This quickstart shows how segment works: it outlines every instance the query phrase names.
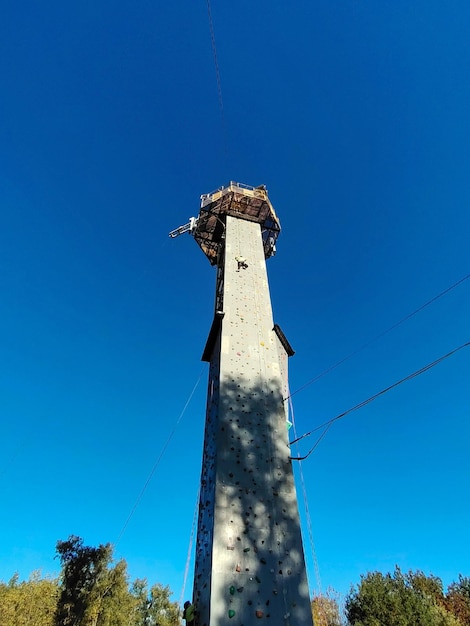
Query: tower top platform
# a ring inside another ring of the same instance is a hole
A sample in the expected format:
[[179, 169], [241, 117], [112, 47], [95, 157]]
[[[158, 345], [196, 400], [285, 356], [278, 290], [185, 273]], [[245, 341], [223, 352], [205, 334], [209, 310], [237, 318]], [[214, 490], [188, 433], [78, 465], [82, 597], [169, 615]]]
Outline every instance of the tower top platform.
[[268, 197], [266, 186], [262, 185], [255, 187], [231, 181], [227, 186], [221, 187], [215, 191], [201, 196], [200, 213], [192, 229], [192, 234], [212, 265], [217, 265], [218, 251], [225, 232], [225, 216], [228, 215], [245, 220], [259, 223], [261, 227], [265, 255], [265, 259], [275, 254], [275, 244], [280, 231], [280, 223]]

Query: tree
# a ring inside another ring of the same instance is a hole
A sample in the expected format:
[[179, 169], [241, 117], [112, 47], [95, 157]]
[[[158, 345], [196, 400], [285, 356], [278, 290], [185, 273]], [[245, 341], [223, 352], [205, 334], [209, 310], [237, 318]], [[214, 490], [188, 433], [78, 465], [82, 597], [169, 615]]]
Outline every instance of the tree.
[[178, 603], [169, 601], [172, 593], [169, 587], [158, 584], [153, 585], [148, 591], [146, 579], [137, 579], [133, 584], [132, 589], [132, 593], [136, 601], [136, 626], [180, 626], [180, 609]]
[[407, 584], [418, 594], [423, 598], [426, 598], [441, 606], [444, 606], [444, 596], [443, 585], [441, 579], [432, 575], [427, 576], [421, 571], [419, 570], [415, 572], [411, 571], [404, 575], [405, 584]]
[[56, 551], [62, 567], [62, 579], [61, 592], [58, 603], [56, 615], [56, 626], [85, 626], [85, 615], [91, 611], [92, 596], [104, 575], [111, 560], [112, 552], [110, 544], [101, 545], [97, 548], [83, 546], [82, 538], [71, 535], [67, 541], [57, 541]]
[[325, 595], [321, 594], [315, 595], [312, 599], [311, 603], [312, 615], [315, 626], [341, 626], [341, 621], [339, 603], [337, 598], [332, 596], [335, 594], [329, 590]]
[[55, 625], [60, 626], [128, 626], [135, 617], [136, 600], [129, 590], [126, 561], [122, 560], [114, 565], [112, 559], [112, 549], [110, 544], [101, 545], [97, 548], [84, 546], [81, 538], [71, 535], [68, 540], [57, 542], [57, 554], [62, 564], [62, 576], [61, 591], [57, 607]]
[[445, 600], [445, 605], [450, 612], [459, 620], [461, 624], [465, 626], [470, 625], [470, 578], [459, 575], [459, 582], [450, 584]]
[[362, 577], [357, 589], [352, 589], [346, 600], [346, 612], [349, 623], [353, 626], [459, 626], [453, 615], [445, 609], [441, 580], [433, 576], [427, 577], [421, 572], [403, 574], [397, 566], [394, 573], [384, 575], [378, 572], [370, 573]]
[[12, 577], [8, 584], [0, 583], [0, 625], [5, 626], [53, 626], [55, 610], [59, 593], [59, 588], [57, 579], [45, 578], [41, 579], [39, 572], [33, 572], [28, 581], [19, 582], [19, 578], [17, 574]]
[[129, 586], [127, 572], [127, 565], [125, 560], [121, 560], [113, 567], [109, 568], [97, 582], [90, 595], [89, 607], [86, 613], [84, 624], [92, 626], [127, 626], [131, 625], [135, 615], [135, 608], [136, 602], [129, 590]]
[[100, 545], [96, 548], [84, 545], [80, 537], [72, 535], [65, 541], [58, 541], [56, 547], [56, 557], [60, 559], [62, 569], [60, 579], [43, 578], [35, 571], [27, 582], [19, 582], [19, 577], [16, 573], [7, 584], [0, 581], [0, 626], [181, 626], [179, 604], [170, 600], [172, 592], [168, 586], [156, 584], [149, 588], [145, 579], [136, 579], [130, 587], [125, 559], [113, 562], [113, 551], [110, 544]]

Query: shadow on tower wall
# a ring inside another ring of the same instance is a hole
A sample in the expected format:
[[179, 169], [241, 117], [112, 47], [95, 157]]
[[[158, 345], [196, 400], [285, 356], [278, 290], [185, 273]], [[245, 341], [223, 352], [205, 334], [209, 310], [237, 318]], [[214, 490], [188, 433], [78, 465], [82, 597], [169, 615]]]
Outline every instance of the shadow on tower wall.
[[194, 597], [198, 626], [218, 626], [229, 622], [235, 626], [247, 626], [267, 619], [271, 624], [291, 626], [312, 626], [312, 620], [294, 481], [288, 439], [281, 380], [279, 376], [240, 376], [236, 370], [222, 378], [219, 388], [217, 376], [218, 363], [213, 363], [210, 370], [196, 555]]

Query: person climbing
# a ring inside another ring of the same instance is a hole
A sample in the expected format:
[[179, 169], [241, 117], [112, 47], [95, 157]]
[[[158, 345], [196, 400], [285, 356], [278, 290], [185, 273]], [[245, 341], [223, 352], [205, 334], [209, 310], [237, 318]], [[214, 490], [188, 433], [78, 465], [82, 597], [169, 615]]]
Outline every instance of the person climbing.
[[238, 256], [234, 258], [237, 261], [238, 265], [237, 271], [239, 271], [241, 269], [246, 269], [248, 266], [244, 257]]
[[184, 604], [183, 618], [186, 622], [186, 626], [194, 626], [195, 621], [194, 623], [195, 611], [193, 606], [190, 601], [186, 601]]

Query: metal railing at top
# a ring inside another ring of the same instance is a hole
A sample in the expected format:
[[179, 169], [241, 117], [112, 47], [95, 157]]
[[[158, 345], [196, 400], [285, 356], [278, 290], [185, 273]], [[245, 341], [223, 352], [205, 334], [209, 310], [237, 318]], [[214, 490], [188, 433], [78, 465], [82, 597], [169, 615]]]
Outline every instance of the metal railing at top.
[[218, 189], [210, 193], [201, 195], [201, 208], [222, 196], [224, 192], [234, 191], [239, 190], [248, 191], [256, 197], [267, 199], [267, 193], [266, 186], [263, 185], [256, 187], [242, 183], [239, 183], [231, 180], [228, 185], [219, 187]]

